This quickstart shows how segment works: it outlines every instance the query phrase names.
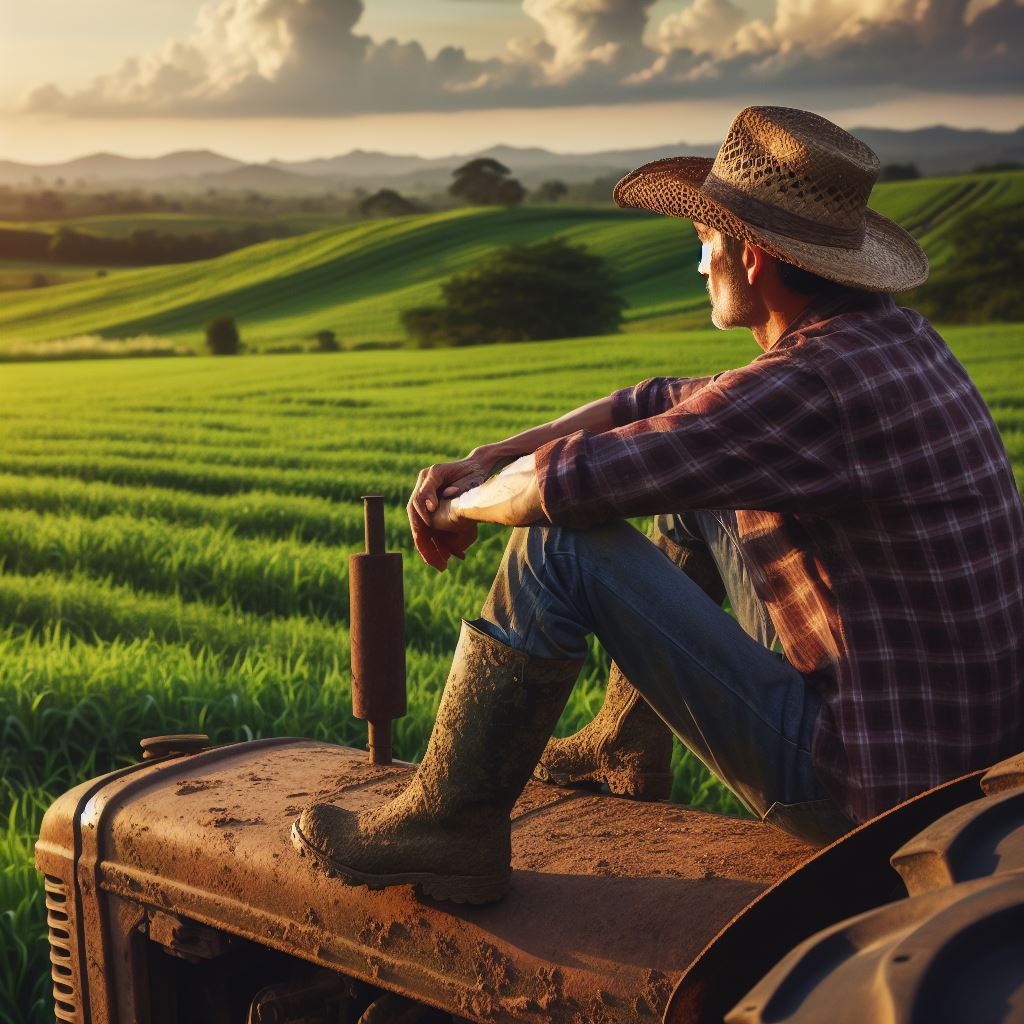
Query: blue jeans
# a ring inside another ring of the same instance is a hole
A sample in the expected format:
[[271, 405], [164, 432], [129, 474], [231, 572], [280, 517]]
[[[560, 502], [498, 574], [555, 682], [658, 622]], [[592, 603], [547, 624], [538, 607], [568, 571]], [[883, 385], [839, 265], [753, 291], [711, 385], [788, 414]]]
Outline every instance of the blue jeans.
[[[813, 685], [780, 654], [769, 650], [776, 636], [769, 614], [752, 587], [736, 543], [735, 518], [731, 512], [697, 512], [656, 518], [654, 543], [621, 519], [585, 531], [538, 525], [514, 530], [477, 625], [507, 645], [540, 658], [585, 658], [587, 635], [593, 633], [620, 669], [680, 740], [759, 818], [817, 844], [833, 840], [854, 825], [822, 787], [812, 763], [811, 744], [821, 703]], [[730, 617], [680, 569], [673, 552], [701, 544], [714, 560], [737, 618]]]

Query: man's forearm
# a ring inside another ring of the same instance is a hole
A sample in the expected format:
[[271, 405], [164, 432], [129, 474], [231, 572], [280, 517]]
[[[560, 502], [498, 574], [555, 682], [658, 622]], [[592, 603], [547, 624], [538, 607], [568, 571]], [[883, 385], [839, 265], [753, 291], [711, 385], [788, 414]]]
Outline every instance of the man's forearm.
[[606, 396], [578, 408], [550, 422], [531, 428], [505, 440], [481, 446], [476, 452], [485, 453], [495, 463], [532, 453], [548, 442], [582, 430], [595, 434], [602, 433], [615, 426], [612, 416], [612, 396]]
[[448, 502], [442, 502], [438, 514], [443, 518], [470, 520], [497, 523], [510, 526], [522, 526], [545, 521], [540, 499], [540, 490], [536, 475], [534, 457], [532, 453], [518, 459], [482, 485], [470, 489]]

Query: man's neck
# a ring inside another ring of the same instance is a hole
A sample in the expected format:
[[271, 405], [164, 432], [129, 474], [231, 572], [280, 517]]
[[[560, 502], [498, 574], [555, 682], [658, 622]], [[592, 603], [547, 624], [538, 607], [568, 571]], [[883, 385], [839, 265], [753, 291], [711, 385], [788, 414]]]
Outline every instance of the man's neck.
[[766, 317], [763, 322], [751, 326], [751, 331], [759, 347], [766, 352], [770, 350], [786, 332], [788, 328], [806, 309], [814, 297], [790, 293], [773, 301], [773, 308], [766, 311]]

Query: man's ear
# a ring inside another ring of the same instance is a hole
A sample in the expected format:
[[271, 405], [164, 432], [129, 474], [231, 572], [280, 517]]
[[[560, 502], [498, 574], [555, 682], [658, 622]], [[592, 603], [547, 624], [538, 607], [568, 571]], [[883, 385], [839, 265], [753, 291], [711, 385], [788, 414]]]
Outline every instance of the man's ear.
[[745, 273], [749, 284], [754, 285], [764, 271], [767, 260], [767, 255], [761, 248], [749, 241], [745, 241], [743, 247], [741, 258]]

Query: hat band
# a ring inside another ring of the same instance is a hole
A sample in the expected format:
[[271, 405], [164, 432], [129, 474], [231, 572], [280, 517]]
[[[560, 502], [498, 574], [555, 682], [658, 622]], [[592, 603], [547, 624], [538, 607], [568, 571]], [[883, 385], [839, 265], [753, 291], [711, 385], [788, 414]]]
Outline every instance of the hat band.
[[765, 202], [720, 179], [712, 170], [700, 187], [700, 191], [707, 197], [720, 203], [738, 217], [758, 227], [785, 235], [794, 239], [819, 245], [845, 249], [857, 249], [862, 245], [866, 230], [866, 221], [852, 228], [834, 226], [811, 220], [779, 206]]

